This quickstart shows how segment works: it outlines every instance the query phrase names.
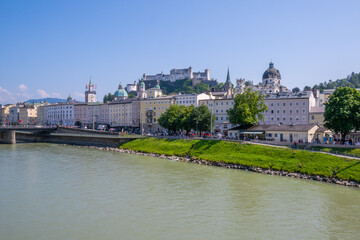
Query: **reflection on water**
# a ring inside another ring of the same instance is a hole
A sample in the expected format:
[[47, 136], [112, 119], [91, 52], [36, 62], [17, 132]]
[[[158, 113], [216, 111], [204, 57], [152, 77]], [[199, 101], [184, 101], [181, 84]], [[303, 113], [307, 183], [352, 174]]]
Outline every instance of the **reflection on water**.
[[165, 160], [155, 158], [67, 146], [47, 144], [19, 144], [15, 145], [0, 145], [0, 239], [201, 239], [357, 239], [360, 233], [360, 191], [357, 189], [317, 182], [287, 178]]

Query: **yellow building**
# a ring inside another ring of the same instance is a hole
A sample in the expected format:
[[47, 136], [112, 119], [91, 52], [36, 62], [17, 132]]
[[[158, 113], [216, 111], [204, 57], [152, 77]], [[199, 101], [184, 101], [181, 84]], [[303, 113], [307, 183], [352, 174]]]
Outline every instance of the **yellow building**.
[[148, 89], [146, 90], [147, 96], [147, 98], [155, 98], [162, 97], [162, 90], [161, 90], [158, 82], [157, 85], [153, 88]]
[[5, 105], [0, 108], [0, 123], [1, 125], [5, 124], [9, 124], [9, 114], [10, 108], [16, 106], [14, 105]]
[[132, 126], [132, 101], [131, 99], [127, 99], [119, 102], [110, 103], [109, 106], [109, 116], [110, 126], [113, 127], [122, 127], [126, 130], [128, 127]]
[[323, 125], [324, 123], [324, 117], [325, 107], [323, 106], [319, 106], [321, 107], [311, 107], [310, 111], [309, 112], [309, 123], [312, 124], [316, 124]]
[[140, 101], [140, 130], [144, 133], [154, 133], [162, 131], [163, 129], [158, 123], [158, 119], [162, 113], [163, 113], [171, 106], [169, 105], [175, 104], [175, 98], [172, 96], [168, 96], [164, 97], [148, 98], [141, 100]]
[[37, 118], [37, 106], [26, 106], [22, 108], [19, 108], [19, 124], [22, 125], [32, 125], [36, 124]]

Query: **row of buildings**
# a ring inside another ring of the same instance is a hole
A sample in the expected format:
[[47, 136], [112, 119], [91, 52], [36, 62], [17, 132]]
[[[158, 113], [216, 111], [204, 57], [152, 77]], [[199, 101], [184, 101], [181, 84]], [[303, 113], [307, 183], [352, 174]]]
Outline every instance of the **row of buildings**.
[[[87, 85], [85, 93], [85, 103], [75, 103], [69, 95], [66, 102], [54, 104], [22, 105], [2, 106], [0, 114], [0, 120], [2, 124], [31, 124], [77, 126], [95, 128], [99, 125], [105, 125], [127, 131], [157, 132], [164, 131], [158, 123], [158, 119], [172, 104], [191, 106], [206, 105], [215, 116], [215, 124], [213, 131], [227, 134], [229, 129], [235, 127], [229, 121], [227, 110], [233, 107], [235, 95], [243, 92], [245, 88], [245, 79], [236, 79], [235, 89], [231, 83], [229, 70], [224, 88], [219, 91], [210, 91], [199, 94], [180, 94], [164, 96], [160, 87], [160, 81], [153, 87], [146, 89], [144, 80], [138, 81], [135, 98], [128, 98], [128, 93], [120, 83], [114, 94], [114, 101], [105, 103], [96, 102], [96, 92], [91, 82]], [[265, 102], [269, 109], [264, 113], [264, 120], [258, 124], [265, 125], [298, 125], [317, 124], [322, 125], [324, 109], [323, 104], [329, 96], [316, 90], [292, 92], [282, 85], [280, 71], [274, 68], [274, 64], [270, 63], [268, 69], [264, 72], [261, 84], [250, 86], [266, 95]], [[143, 78], [148, 79], [149, 75]]]

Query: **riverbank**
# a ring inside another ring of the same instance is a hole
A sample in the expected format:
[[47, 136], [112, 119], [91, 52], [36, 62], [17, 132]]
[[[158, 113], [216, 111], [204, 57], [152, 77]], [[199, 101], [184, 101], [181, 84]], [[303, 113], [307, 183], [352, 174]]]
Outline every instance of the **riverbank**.
[[238, 169], [268, 174], [321, 181], [343, 185], [360, 187], [360, 161], [326, 154], [266, 146], [239, 143], [215, 140], [176, 140], [152, 138], [144, 138], [121, 144], [117, 151], [158, 157], [215, 166]]

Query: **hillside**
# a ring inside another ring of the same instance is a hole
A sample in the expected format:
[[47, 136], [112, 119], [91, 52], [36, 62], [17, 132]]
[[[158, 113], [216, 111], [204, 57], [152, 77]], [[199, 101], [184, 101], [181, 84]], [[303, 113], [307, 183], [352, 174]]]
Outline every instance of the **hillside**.
[[[319, 84], [314, 85], [313, 88], [318, 87], [321, 91], [325, 89], [334, 89], [338, 87], [345, 87], [347, 86], [355, 88], [360, 88], [360, 73], [356, 73], [352, 72], [350, 75], [345, 78], [341, 79], [338, 79], [334, 81], [330, 80]], [[305, 88], [311, 88], [307, 86], [306, 86]]]

